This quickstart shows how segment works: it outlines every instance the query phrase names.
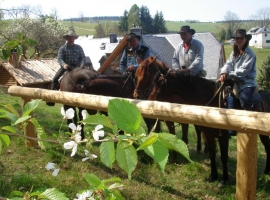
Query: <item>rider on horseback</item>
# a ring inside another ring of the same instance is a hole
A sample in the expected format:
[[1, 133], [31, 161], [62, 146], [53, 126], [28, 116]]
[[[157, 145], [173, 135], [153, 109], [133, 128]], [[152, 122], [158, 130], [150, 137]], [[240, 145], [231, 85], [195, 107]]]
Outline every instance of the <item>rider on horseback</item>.
[[60, 68], [55, 75], [52, 82], [52, 86], [51, 89], [53, 90], [57, 89], [58, 83], [59, 78], [63, 75], [66, 70], [71, 70], [75, 68], [76, 67], [80, 67], [84, 66], [85, 62], [85, 55], [83, 50], [81, 46], [77, 44], [74, 44], [75, 39], [79, 38], [78, 37], [74, 31], [70, 30], [69, 29], [68, 33], [63, 36], [63, 38], [68, 42], [62, 46], [60, 48], [58, 52], [58, 63], [59, 63], [61, 67]]
[[121, 73], [125, 73], [127, 71], [136, 71], [140, 63], [138, 62], [142, 62], [142, 61], [150, 56], [149, 49], [149, 48], [145, 46], [140, 44], [140, 42], [141, 36], [134, 33], [130, 33], [129, 32], [127, 41], [130, 42], [131, 48], [126, 49], [123, 54], [120, 63], [120, 71]]
[[175, 51], [174, 52], [172, 60], [172, 68], [175, 70], [180, 70], [181, 72], [185, 72], [194, 75], [204, 77], [206, 76], [206, 71], [202, 68], [204, 67], [203, 62], [204, 52], [204, 48], [201, 42], [191, 37], [195, 34], [195, 30], [190, 28], [190, 26], [182, 26], [178, 34], [180, 34], [181, 38], [183, 42], [179, 44]]

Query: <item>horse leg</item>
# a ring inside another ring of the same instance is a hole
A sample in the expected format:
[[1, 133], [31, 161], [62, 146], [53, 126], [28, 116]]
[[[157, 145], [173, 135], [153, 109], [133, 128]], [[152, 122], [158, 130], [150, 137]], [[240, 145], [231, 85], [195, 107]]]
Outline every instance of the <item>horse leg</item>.
[[[148, 132], [149, 134], [150, 132], [154, 126], [156, 122], [156, 121], [155, 119], [145, 118], [144, 119], [144, 120], [147, 126]], [[154, 132], [158, 133], [161, 132], [161, 128], [160, 127], [161, 125], [159, 119], [154, 130]]]
[[209, 148], [209, 155], [211, 170], [210, 176], [205, 181], [212, 182], [216, 180], [217, 180], [218, 176], [217, 168], [216, 163], [216, 147], [215, 138], [212, 130], [214, 129], [210, 129], [206, 128], [208, 129], [203, 130], [204, 135]]
[[197, 153], [200, 153], [202, 148], [201, 145], [201, 131], [199, 127], [200, 126], [194, 125], [197, 137]]
[[219, 185], [220, 187], [227, 183], [228, 179], [229, 179], [227, 163], [228, 163], [228, 153], [229, 139], [229, 135], [227, 130], [220, 130], [221, 132], [221, 136], [218, 137], [219, 145], [220, 147], [221, 159], [223, 170], [222, 180]]
[[188, 130], [189, 124], [182, 124], [181, 122], [182, 132], [182, 139], [187, 145], [188, 143]]
[[[80, 124], [82, 128], [81, 131], [81, 139], [82, 141], [85, 137], [84, 132], [84, 124], [82, 123]], [[82, 112], [84, 109], [83, 108], [79, 108], [79, 118], [81, 122], [83, 119]]]
[[[169, 121], [165, 121], [166, 126], [167, 125], [169, 132], [170, 133], [174, 135], [176, 135], [175, 131], [174, 122]], [[174, 163], [175, 162], [177, 161], [177, 152], [173, 151], [172, 159]]]
[[259, 135], [260, 137], [260, 139], [262, 143], [264, 146], [266, 154], [266, 165], [265, 169], [264, 174], [270, 174], [270, 141], [268, 136], [263, 135]]

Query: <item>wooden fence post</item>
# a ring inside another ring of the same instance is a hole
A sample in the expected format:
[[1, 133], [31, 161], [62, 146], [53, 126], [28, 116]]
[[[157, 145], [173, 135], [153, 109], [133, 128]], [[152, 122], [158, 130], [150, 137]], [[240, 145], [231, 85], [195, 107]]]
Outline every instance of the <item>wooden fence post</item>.
[[[35, 132], [35, 128], [33, 124], [32, 123], [28, 123], [28, 125], [26, 126], [24, 135], [27, 136], [35, 138], [37, 137]], [[26, 145], [28, 147], [35, 147], [37, 144], [36, 140], [28, 139], [27, 138]], [[31, 101], [31, 99], [29, 98], [22, 98], [22, 106], [24, 107], [27, 103]], [[32, 116], [33, 116], [33, 113], [29, 114]]]
[[255, 200], [256, 193], [257, 171], [257, 134], [253, 134], [237, 133], [237, 164], [236, 181], [237, 179], [236, 186], [236, 200]]

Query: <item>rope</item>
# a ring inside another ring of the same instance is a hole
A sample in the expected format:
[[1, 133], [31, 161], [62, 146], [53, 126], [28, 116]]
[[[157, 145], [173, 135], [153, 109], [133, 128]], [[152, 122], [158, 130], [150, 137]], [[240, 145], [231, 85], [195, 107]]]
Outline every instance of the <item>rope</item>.
[[224, 87], [224, 82], [222, 82], [221, 85], [214, 95], [210, 100], [205, 106], [208, 106], [211, 102], [212, 104], [212, 102], [214, 99], [220, 92]]

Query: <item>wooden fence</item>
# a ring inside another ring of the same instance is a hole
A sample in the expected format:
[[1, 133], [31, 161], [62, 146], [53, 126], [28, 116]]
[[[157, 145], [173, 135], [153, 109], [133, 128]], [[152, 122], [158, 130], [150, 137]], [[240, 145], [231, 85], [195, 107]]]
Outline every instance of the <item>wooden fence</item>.
[[[237, 161], [236, 184], [236, 200], [242, 200], [246, 199], [251, 200], [255, 199], [256, 191], [257, 169], [257, 134], [262, 134], [270, 136], [270, 129], [269, 125], [270, 119], [270, 113], [266, 113], [254, 112], [230, 109], [224, 109], [208, 107], [176, 104], [153, 101], [146, 101], [130, 99], [125, 99], [135, 104], [140, 110], [143, 116], [146, 117], [184, 123], [200, 125], [216, 128], [234, 130], [238, 131], [237, 140]], [[55, 91], [15, 86], [11, 86], [8, 91], [11, 95], [22, 97], [24, 104], [32, 99], [41, 99], [45, 101], [49, 101], [63, 104], [81, 107], [88, 109], [94, 109], [103, 111], [107, 111], [108, 101], [115, 97], [108, 97], [75, 93]], [[35, 134], [32, 127], [28, 127], [25, 134], [28, 136], [35, 136]], [[34, 145], [33, 139], [29, 144]]]

